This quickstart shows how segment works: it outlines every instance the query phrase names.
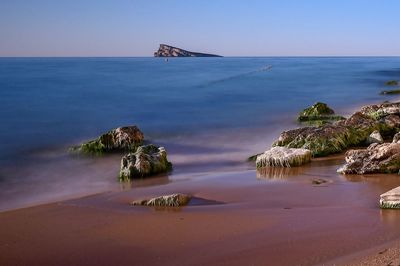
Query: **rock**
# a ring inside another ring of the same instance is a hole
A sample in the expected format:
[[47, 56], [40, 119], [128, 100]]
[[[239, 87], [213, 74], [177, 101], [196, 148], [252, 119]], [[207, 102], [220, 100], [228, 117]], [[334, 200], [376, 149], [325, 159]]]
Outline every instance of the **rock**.
[[124, 156], [121, 161], [121, 167], [119, 176], [120, 180], [128, 180], [134, 178], [140, 178], [148, 176], [167, 172], [172, 170], [172, 165], [167, 159], [167, 154], [166, 150], [162, 147], [158, 147], [154, 145], [150, 144], [145, 146], [139, 146], [135, 153], [130, 153]]
[[400, 187], [397, 187], [385, 193], [380, 195], [380, 208], [387, 209], [399, 209], [400, 207]]
[[120, 151], [134, 151], [137, 147], [143, 143], [144, 138], [143, 134], [137, 126], [128, 126], [124, 127], [119, 127], [108, 132], [102, 135], [98, 138], [94, 140], [84, 143], [79, 146], [72, 148], [72, 151], [76, 151], [84, 153], [93, 154], [102, 154], [107, 152]]
[[332, 124], [326, 124], [319, 127], [305, 127], [282, 132], [277, 140], [273, 144], [273, 146], [282, 146], [290, 148], [300, 148], [309, 149], [314, 157], [325, 156], [330, 154], [337, 153], [347, 150], [350, 146], [362, 146], [366, 144], [366, 140], [373, 131], [378, 130], [382, 136], [391, 137], [400, 130], [400, 103], [389, 103], [387, 102], [379, 105], [371, 105], [363, 107], [360, 112], [355, 113], [347, 119], [338, 121]]
[[396, 133], [393, 138], [392, 143], [398, 143], [400, 139], [400, 132], [398, 133]]
[[378, 120], [385, 117], [389, 115], [400, 115], [400, 102], [394, 103], [387, 102], [377, 105], [370, 105], [362, 107], [360, 112], [363, 114], [368, 116], [376, 120]]
[[399, 82], [396, 80], [392, 80], [385, 82], [385, 85], [390, 86], [395, 86], [399, 85]]
[[187, 51], [180, 48], [175, 47], [164, 44], [160, 44], [159, 50], [154, 53], [155, 58], [156, 57], [222, 57], [218, 55], [201, 53]]
[[380, 133], [378, 133], [380, 132], [376, 130], [374, 131], [368, 136], [367, 141], [366, 139], [367, 144], [377, 143], [379, 144], [383, 143], [383, 139]]
[[400, 89], [395, 89], [397, 90], [387, 90], [381, 91], [381, 93], [379, 94], [385, 95], [400, 94]]
[[257, 155], [256, 164], [257, 168], [271, 166], [287, 167], [298, 166], [302, 165], [311, 161], [311, 154], [310, 150], [304, 149], [300, 149], [281, 147], [274, 147], [269, 150], [258, 156]]
[[178, 207], [187, 205], [190, 201], [191, 200], [191, 196], [190, 195], [182, 194], [171, 194], [173, 195], [168, 195], [147, 199], [134, 201], [130, 204], [136, 206], [138, 205], [143, 206], [157, 206], [174, 207]]
[[[301, 148], [310, 150], [313, 156], [318, 157], [340, 152], [342, 151], [354, 143], [360, 142], [358, 138], [355, 138], [355, 134], [352, 133], [352, 130], [345, 126], [340, 126], [328, 124], [320, 127], [306, 127], [282, 132], [279, 137], [278, 140], [273, 143], [273, 146], [282, 146], [290, 148]], [[363, 139], [364, 141], [368, 135], [366, 135]]]
[[316, 185], [320, 185], [328, 182], [327, 180], [320, 178], [316, 178], [318, 179], [314, 179], [310, 182], [312, 182], [312, 184]]
[[339, 173], [346, 174], [358, 174], [381, 173], [398, 173], [400, 169], [400, 143], [387, 143], [379, 144], [375, 143], [370, 145], [367, 149], [359, 150], [351, 150], [347, 151], [345, 159], [346, 163], [338, 170]]
[[298, 121], [303, 122], [305, 121], [317, 123], [319, 125], [321, 125], [325, 123], [330, 120], [333, 121], [346, 119], [341, 116], [334, 115], [334, 111], [327, 104], [319, 102], [316, 103], [310, 107], [305, 109], [299, 114]]

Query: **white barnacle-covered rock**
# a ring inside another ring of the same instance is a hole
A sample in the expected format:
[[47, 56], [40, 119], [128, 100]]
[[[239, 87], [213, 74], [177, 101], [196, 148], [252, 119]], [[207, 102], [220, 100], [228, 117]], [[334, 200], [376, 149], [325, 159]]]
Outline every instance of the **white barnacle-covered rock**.
[[131, 205], [148, 206], [159, 206], [174, 207], [178, 207], [187, 205], [191, 199], [191, 195], [181, 194], [173, 194], [171, 195], [167, 195], [153, 198], [149, 199], [138, 200], [131, 202]]
[[368, 145], [369, 144], [376, 143], [380, 144], [383, 143], [383, 139], [379, 131], [377, 130], [376, 130], [372, 132], [369, 136], [366, 141]]
[[297, 148], [274, 147], [269, 150], [257, 156], [256, 163], [257, 168], [270, 166], [287, 167], [298, 166], [302, 165], [311, 161], [311, 151], [307, 149]]
[[400, 187], [397, 187], [381, 195], [380, 196], [380, 207], [386, 209], [399, 209], [400, 207]]

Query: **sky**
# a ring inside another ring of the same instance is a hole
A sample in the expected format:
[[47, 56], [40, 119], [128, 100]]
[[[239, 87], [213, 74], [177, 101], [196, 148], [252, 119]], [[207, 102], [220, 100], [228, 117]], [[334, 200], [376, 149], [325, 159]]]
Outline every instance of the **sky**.
[[161, 42], [192, 51], [220, 54], [226, 56], [400, 56], [400, 0], [230, 0], [0, 0], [0, 56], [152, 56]]

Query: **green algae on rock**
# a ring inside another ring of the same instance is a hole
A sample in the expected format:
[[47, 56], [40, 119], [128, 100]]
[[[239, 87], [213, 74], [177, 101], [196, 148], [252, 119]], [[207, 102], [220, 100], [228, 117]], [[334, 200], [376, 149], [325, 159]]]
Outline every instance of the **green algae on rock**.
[[389, 103], [388, 102], [378, 105], [371, 105], [363, 107], [360, 112], [356, 112], [352, 116], [345, 120], [338, 121], [333, 124], [327, 124], [320, 127], [305, 127], [282, 132], [277, 141], [273, 142], [273, 146], [282, 146], [290, 148], [302, 148], [309, 149], [314, 157], [324, 156], [344, 151], [353, 146], [364, 146], [368, 137], [373, 131], [378, 130], [383, 136], [388, 137], [393, 136], [400, 128], [400, 103]]
[[380, 195], [380, 203], [379, 201], [380, 208], [385, 209], [399, 209], [400, 207], [400, 187], [397, 187], [387, 192]]
[[311, 161], [311, 154], [310, 150], [304, 149], [300, 149], [281, 147], [274, 147], [269, 150], [257, 156], [256, 163], [256, 168], [265, 167], [270, 167], [268, 166], [277, 167], [275, 166], [282, 167], [289, 167], [298, 166], [302, 165]]
[[143, 143], [144, 138], [143, 134], [137, 126], [127, 126], [123, 127], [119, 127], [108, 132], [95, 139], [72, 148], [71, 151], [80, 152], [86, 154], [95, 154], [99, 155], [104, 153], [118, 151], [134, 151], [137, 147]]
[[173, 195], [168, 195], [147, 199], [138, 200], [131, 202], [131, 205], [138, 206], [155, 206], [174, 207], [179, 207], [187, 205], [190, 201], [192, 197], [190, 195], [184, 194], [171, 194]]
[[316, 123], [319, 125], [326, 123], [328, 123], [324, 121], [329, 121], [329, 120], [333, 121], [346, 119], [344, 117], [336, 115], [333, 114], [335, 114], [334, 110], [329, 107], [326, 103], [318, 102], [313, 105], [312, 106], [305, 109], [301, 112], [300, 113], [298, 119], [299, 122], [304, 122], [308, 121], [309, 122]]
[[381, 91], [381, 93], [379, 94], [385, 95], [400, 94], [400, 89], [397, 89], [393, 90], [387, 90]]
[[121, 161], [121, 165], [119, 177], [120, 180], [127, 180], [135, 178], [141, 178], [162, 173], [165, 173], [172, 170], [172, 165], [167, 159], [167, 154], [166, 150], [162, 147], [158, 147], [154, 145], [150, 144], [151, 145], [139, 146], [135, 152], [127, 154], [123, 157]]
[[396, 80], [390, 80], [386, 82], [385, 81], [385, 85], [390, 86], [395, 86], [399, 85], [399, 82]]

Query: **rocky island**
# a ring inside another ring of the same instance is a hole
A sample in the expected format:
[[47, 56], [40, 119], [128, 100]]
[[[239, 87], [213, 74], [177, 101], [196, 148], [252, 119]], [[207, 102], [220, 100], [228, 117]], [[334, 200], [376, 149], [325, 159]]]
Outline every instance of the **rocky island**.
[[164, 44], [160, 44], [159, 50], [154, 53], [155, 58], [156, 57], [223, 57], [219, 55], [218, 55], [202, 53], [188, 51], [183, 49], [171, 46]]

